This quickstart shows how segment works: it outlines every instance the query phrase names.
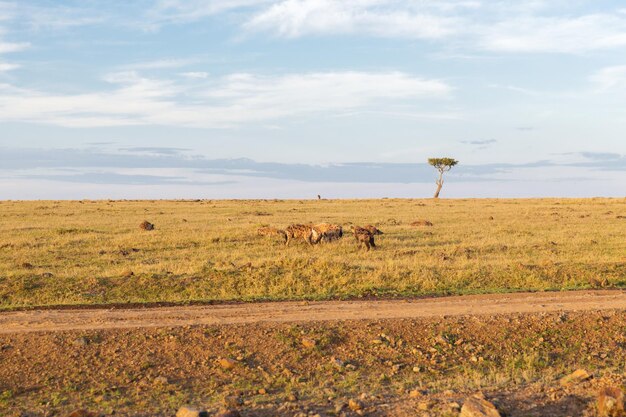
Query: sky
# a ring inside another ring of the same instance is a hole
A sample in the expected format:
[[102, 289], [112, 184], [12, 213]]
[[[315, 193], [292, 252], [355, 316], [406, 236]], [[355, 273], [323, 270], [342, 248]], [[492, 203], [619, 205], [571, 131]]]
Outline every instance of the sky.
[[453, 157], [461, 162], [447, 174], [441, 197], [625, 197], [626, 191], [626, 3], [616, 0], [215, 0], [0, 0], [0, 199], [165, 198], [300, 198], [431, 197], [437, 172], [425, 163], [428, 157]]

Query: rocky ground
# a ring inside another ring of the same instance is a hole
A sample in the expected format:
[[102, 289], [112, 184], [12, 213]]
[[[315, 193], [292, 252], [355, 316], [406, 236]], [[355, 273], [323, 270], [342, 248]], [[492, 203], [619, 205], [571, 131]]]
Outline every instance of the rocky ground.
[[[615, 310], [599, 312], [584, 312], [441, 317], [415, 319], [355, 320], [299, 323], [263, 323], [108, 330], [37, 332], [0, 335], [0, 416], [66, 416], [78, 408], [109, 416], [173, 416], [184, 405], [207, 410], [211, 416], [225, 409], [247, 416], [343, 416], [360, 415], [385, 416], [458, 416], [470, 397], [477, 394], [487, 399], [501, 416], [596, 416], [596, 395], [604, 386], [622, 387], [626, 380], [626, 311]], [[579, 368], [589, 373], [569, 382], [561, 379]]]

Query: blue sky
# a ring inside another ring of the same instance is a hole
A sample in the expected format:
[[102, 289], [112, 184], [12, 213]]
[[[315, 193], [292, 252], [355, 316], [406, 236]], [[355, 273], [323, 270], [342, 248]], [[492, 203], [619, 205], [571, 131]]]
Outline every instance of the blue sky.
[[328, 197], [427, 197], [433, 192], [434, 173], [424, 162], [430, 156], [453, 156], [462, 162], [448, 176], [443, 197], [624, 196], [626, 173], [626, 6], [622, 1], [500, 0], [353, 0], [271, 0], [0, 1], [0, 198], [308, 198], [321, 194]]

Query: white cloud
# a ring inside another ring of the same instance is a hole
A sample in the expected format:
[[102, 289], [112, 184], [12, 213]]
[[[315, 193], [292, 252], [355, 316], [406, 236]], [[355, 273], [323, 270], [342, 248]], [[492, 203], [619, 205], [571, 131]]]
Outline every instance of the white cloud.
[[560, 1], [503, 1], [486, 4], [476, 1], [424, 1], [368, 0], [339, 1], [333, 0], [283, 0], [274, 3], [256, 12], [243, 26], [248, 32], [266, 32], [279, 36], [289, 38], [318, 35], [363, 35], [368, 36], [412, 39], [451, 40], [455, 45], [497, 52], [528, 53], [582, 53], [597, 50], [626, 47], [626, 16], [622, 13], [577, 14], [570, 10], [571, 4]]
[[0, 21], [12, 21], [17, 24], [22, 25], [30, 29], [40, 30], [41, 29], [61, 29], [70, 27], [90, 25], [106, 21], [111, 16], [106, 16], [100, 11], [102, 8], [91, 7], [87, 2], [82, 2], [81, 6], [70, 6], [56, 5], [52, 2], [48, 5], [37, 4], [39, 5], [30, 4], [25, 1], [14, 1], [10, 2], [0, 1]]
[[380, 107], [392, 112], [395, 105], [416, 105], [419, 100], [444, 98], [450, 94], [452, 88], [442, 81], [425, 79], [398, 72], [371, 73], [365, 72], [334, 72], [261, 76], [249, 74], [233, 74], [224, 78], [199, 80], [195, 83], [180, 85], [172, 81], [145, 78], [132, 71], [111, 74], [105, 78], [114, 87], [109, 91], [69, 95], [52, 94], [0, 84], [0, 121], [22, 121], [78, 127], [136, 125], [169, 125], [216, 128], [231, 127], [250, 122], [263, 122], [284, 118], [356, 110], [374, 111]]
[[166, 24], [175, 24], [195, 21], [221, 13], [236, 9], [245, 8], [271, 3], [273, 0], [157, 0], [153, 7], [148, 10], [142, 20], [149, 22], [148, 26], [152, 28], [157, 28]]
[[[4, 26], [0, 26], [0, 55], [17, 52], [27, 48], [31, 45], [26, 42], [11, 42], [4, 40], [6, 30]], [[0, 1], [0, 23], [4, 23], [15, 18], [15, 11], [16, 7], [15, 4]], [[10, 71], [19, 68], [20, 65], [13, 63], [0, 61], [0, 73]]]
[[508, 19], [491, 26], [482, 26], [476, 29], [481, 39], [479, 45], [484, 49], [501, 52], [544, 53], [548, 52], [557, 53], [582, 53], [597, 50], [616, 48], [626, 46], [626, 17], [609, 14], [592, 14], [575, 17], [546, 17], [532, 16], [515, 19]]
[[[287, 38], [346, 35], [406, 39], [421, 39], [439, 43], [449, 51], [468, 50], [502, 53], [562, 53], [575, 54], [626, 47], [626, 14], [623, 7], [601, 5], [595, 6], [591, 0], [570, 1], [562, 0], [502, 0], [487, 2], [483, 0], [147, 0], [144, 8], [136, 5], [118, 5], [111, 9], [94, 7], [91, 3], [79, 3], [75, 6], [33, 6], [23, 2], [4, 2], [0, 1], [0, 21], [10, 21], [30, 28], [57, 29], [73, 26], [105, 23], [110, 26], [118, 25], [143, 29], [157, 29], [164, 25], [189, 23], [220, 15], [229, 15], [222, 21], [234, 25], [240, 25], [244, 33], [265, 33]], [[0, 36], [0, 52], [23, 49], [28, 43], [3, 43]]]
[[208, 78], [209, 74], [208, 72], [183, 72], [185, 73], [181, 73], [180, 75], [187, 78], [198, 79], [204, 79]]
[[[10, 42], [5, 40], [6, 29], [0, 25], [0, 54], [3, 54], [20, 51], [29, 47], [31, 44], [24, 42]], [[1, 6], [0, 8], [0, 14], [2, 11]], [[0, 18], [0, 22], [2, 21]]]
[[403, 6], [394, 1], [366, 0], [358, 0], [342, 2], [333, 0], [286, 0], [275, 4], [255, 15], [244, 25], [247, 30], [272, 32], [280, 36], [297, 37], [308, 35], [357, 34], [387, 37], [422, 38], [442, 38], [457, 32], [459, 22], [457, 18], [434, 14], [426, 8], [417, 8]]
[[619, 88], [626, 88], [626, 65], [622, 65], [620, 66], [614, 66], [603, 68], [591, 76], [591, 81], [597, 85], [599, 90], [605, 90]]
[[29, 43], [16, 43], [4, 42], [0, 39], [0, 54], [15, 52], [25, 49], [29, 47]]
[[[7, 54], [20, 51], [29, 47], [29, 43], [22, 43], [8, 42], [4, 41], [2, 37], [4, 32], [3, 28], [0, 26], [0, 55]], [[19, 65], [14, 63], [0, 61], [0, 73], [5, 72], [19, 68]], [[2, 11], [2, 5], [0, 2], [0, 14]], [[0, 17], [0, 21], [2, 20]]]
[[92, 10], [79, 10], [68, 7], [56, 7], [52, 8], [32, 7], [23, 7], [20, 9], [23, 20], [29, 24], [30, 28], [36, 30], [57, 29], [62, 29], [81, 26], [89, 26], [106, 22], [108, 18]]
[[19, 68], [19, 65], [15, 64], [7, 63], [0, 62], [0, 73], [3, 72], [10, 71]]
[[428, 1], [364, 0], [343, 1], [329, 0], [282, 0], [266, 7], [254, 14], [243, 26], [248, 32], [266, 32], [286, 38], [320, 35], [363, 35], [367, 36], [412, 39], [448, 40], [452, 46], [499, 52], [522, 53], [584, 53], [590, 51], [626, 47], [626, 16], [622, 13], [577, 14], [571, 11], [571, 3], [559, 1], [503, 1], [485, 4], [477, 1]]

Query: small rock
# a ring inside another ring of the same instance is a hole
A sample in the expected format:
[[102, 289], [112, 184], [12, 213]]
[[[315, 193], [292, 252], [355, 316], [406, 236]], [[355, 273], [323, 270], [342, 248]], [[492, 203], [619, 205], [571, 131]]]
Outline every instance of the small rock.
[[578, 369], [572, 373], [561, 378], [559, 382], [563, 386], [571, 385], [580, 383], [587, 380], [591, 378], [591, 376], [586, 370], [582, 369]]
[[237, 363], [238, 362], [233, 359], [229, 358], [220, 358], [218, 362], [221, 367], [227, 370], [233, 369], [236, 365]]
[[501, 417], [500, 413], [499, 413], [494, 405], [485, 399], [478, 396], [474, 396], [466, 399], [460, 412], [459, 417]]
[[331, 363], [338, 368], [342, 368], [345, 366], [345, 362], [342, 360], [338, 358], [334, 357], [331, 358]]
[[242, 405], [243, 404], [243, 400], [240, 396], [236, 395], [226, 395], [223, 400], [223, 404], [228, 408], [234, 408]]
[[[277, 411], [281, 412], [288, 411], [294, 411], [299, 409], [299, 405], [295, 402], [291, 402], [287, 401], [283, 403], [278, 407]], [[286, 415], [284, 414], [277, 414], [280, 415]]]
[[307, 337], [303, 337], [301, 341], [302, 345], [306, 348], [310, 349], [314, 348], [317, 344], [317, 341], [314, 339]]
[[[74, 339], [72, 343], [76, 346], [80, 346], [81, 347], [86, 346], [89, 344], [89, 340], [87, 337], [83, 336], [82, 336], [75, 339]], [[76, 410], [79, 411], [81, 410]]]
[[334, 410], [335, 414], [339, 414], [347, 405], [347, 404], [342, 402], [342, 403], [337, 403]]
[[350, 399], [348, 403], [348, 406], [351, 410], [356, 412], [363, 409], [363, 405], [359, 400], [351, 399]]
[[190, 407], [184, 406], [180, 408], [179, 409], [176, 414], [176, 417], [208, 417], [208, 412], [204, 410], [201, 410]]
[[622, 417], [626, 416], [625, 398], [624, 391], [620, 388], [616, 386], [602, 387], [597, 395], [597, 401], [598, 417]]
[[453, 412], [459, 412], [460, 409], [461, 411], [461, 406], [456, 402], [452, 401], [454, 402], [449, 402], [447, 405], [448, 409]]
[[161, 376], [154, 378], [153, 383], [156, 385], [167, 385], [169, 382], [167, 378], [162, 376]]
[[431, 409], [433, 405], [430, 401], [420, 401], [417, 406], [418, 409], [422, 411], [426, 411]]
[[444, 346], [448, 345], [450, 343], [441, 335], [437, 335], [434, 339], [435, 343], [438, 343]]

